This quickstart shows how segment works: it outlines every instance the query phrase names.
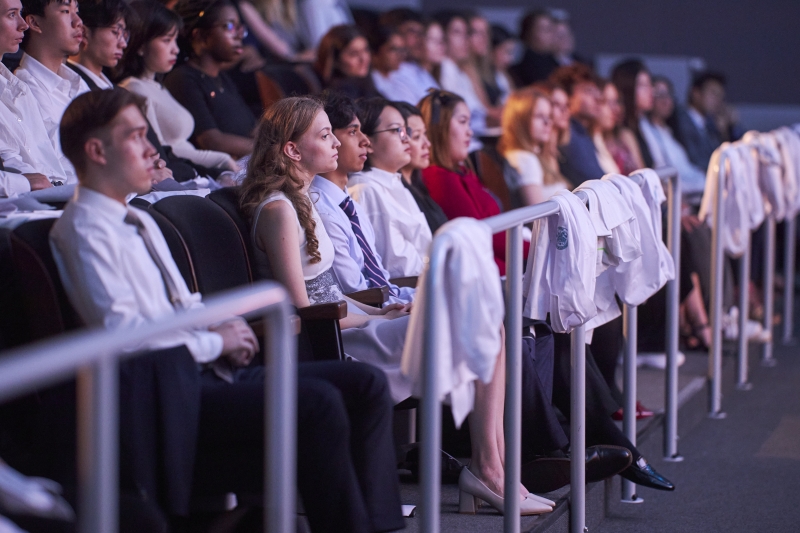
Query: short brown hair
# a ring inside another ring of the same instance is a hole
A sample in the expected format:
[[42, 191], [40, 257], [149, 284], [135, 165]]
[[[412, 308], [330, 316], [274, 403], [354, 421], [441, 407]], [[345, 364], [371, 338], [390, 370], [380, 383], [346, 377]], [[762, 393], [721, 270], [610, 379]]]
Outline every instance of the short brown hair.
[[122, 88], [116, 87], [111, 89], [86, 92], [78, 96], [69, 104], [62, 118], [59, 131], [62, 151], [75, 168], [79, 175], [85, 171], [86, 165], [84, 147], [88, 139], [96, 136], [98, 131], [108, 126], [123, 109], [134, 104], [145, 116], [145, 98]]
[[576, 86], [581, 83], [593, 83], [599, 87], [599, 78], [589, 66], [581, 63], [575, 63], [571, 65], [560, 67], [552, 73], [548, 81], [555, 85], [562, 86], [569, 96], [572, 97]]

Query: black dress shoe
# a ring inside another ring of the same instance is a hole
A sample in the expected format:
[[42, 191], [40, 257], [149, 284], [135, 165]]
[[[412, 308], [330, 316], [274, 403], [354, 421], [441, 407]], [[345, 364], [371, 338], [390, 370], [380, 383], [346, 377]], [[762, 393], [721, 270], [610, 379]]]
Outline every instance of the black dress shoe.
[[632, 454], [628, 449], [620, 446], [608, 445], [600, 445], [590, 447], [586, 449], [586, 483], [598, 482], [611, 477], [623, 471], [631, 465], [632, 461]]
[[672, 483], [657, 472], [653, 468], [642, 456], [636, 463], [632, 464], [622, 472], [620, 474], [622, 477], [639, 485], [659, 490], [668, 491], [673, 491], [675, 488]]
[[[523, 464], [521, 470], [521, 483], [530, 491], [534, 493], [547, 493], [558, 489], [570, 483], [570, 457], [545, 457]], [[607, 445], [601, 445], [586, 448], [586, 482], [591, 483], [600, 481], [620, 473], [631, 465], [632, 456], [629, 450], [623, 447]]]

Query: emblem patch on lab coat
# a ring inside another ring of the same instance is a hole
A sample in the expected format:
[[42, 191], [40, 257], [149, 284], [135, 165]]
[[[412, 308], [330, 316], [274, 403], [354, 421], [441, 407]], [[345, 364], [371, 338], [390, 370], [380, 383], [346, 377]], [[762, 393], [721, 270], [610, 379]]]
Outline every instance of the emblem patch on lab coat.
[[565, 250], [568, 246], [568, 231], [566, 227], [558, 226], [557, 231], [556, 246], [557, 250]]

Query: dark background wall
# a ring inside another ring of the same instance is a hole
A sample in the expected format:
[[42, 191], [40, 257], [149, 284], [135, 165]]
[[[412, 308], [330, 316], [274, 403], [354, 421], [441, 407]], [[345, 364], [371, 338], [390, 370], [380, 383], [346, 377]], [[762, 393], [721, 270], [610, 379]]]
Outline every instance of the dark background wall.
[[800, 104], [800, 0], [570, 0], [541, 2], [526, 0], [421, 0], [421, 8], [429, 13], [444, 8], [502, 7], [529, 9], [541, 6], [564, 8], [570, 12], [579, 50], [584, 56], [599, 53], [639, 53], [696, 56], [705, 59], [709, 68], [727, 73], [728, 79], [728, 101], [735, 102], [781, 104]]

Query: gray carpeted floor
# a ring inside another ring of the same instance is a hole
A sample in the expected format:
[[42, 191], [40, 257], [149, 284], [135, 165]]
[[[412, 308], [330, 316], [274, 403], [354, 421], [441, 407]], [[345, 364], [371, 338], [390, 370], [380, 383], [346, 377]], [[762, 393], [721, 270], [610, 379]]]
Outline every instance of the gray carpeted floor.
[[[722, 401], [727, 417], [723, 420], [704, 419], [680, 439], [680, 450], [686, 461], [671, 465], [655, 459], [653, 464], [676, 484], [677, 490], [671, 494], [641, 488], [638, 493], [646, 501], [640, 505], [626, 505], [614, 500], [604, 521], [591, 533], [666, 532], [779, 532], [800, 531], [800, 347], [783, 347], [778, 344], [774, 349], [779, 364], [771, 369], [757, 364], [761, 352], [755, 345], [751, 350], [751, 392], [729, 390]], [[649, 438], [645, 446], [653, 450], [644, 452], [654, 459], [660, 450], [660, 438]], [[735, 365], [734, 357], [725, 357], [725, 366]]]

